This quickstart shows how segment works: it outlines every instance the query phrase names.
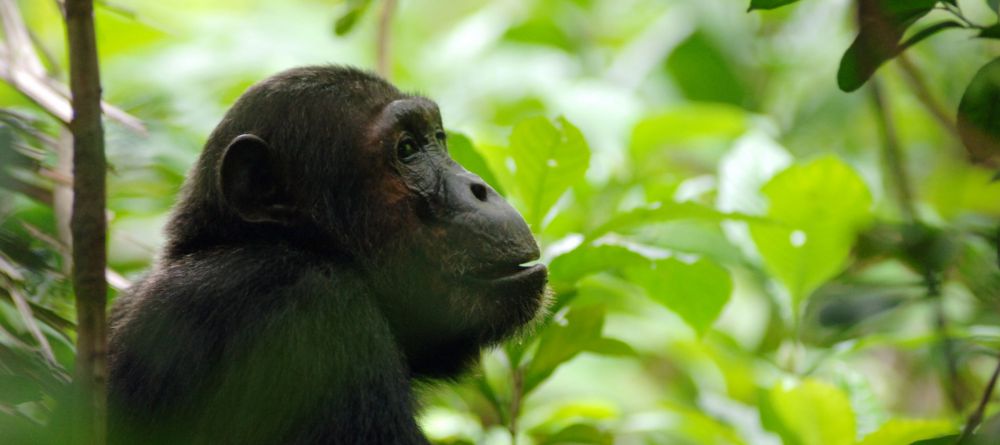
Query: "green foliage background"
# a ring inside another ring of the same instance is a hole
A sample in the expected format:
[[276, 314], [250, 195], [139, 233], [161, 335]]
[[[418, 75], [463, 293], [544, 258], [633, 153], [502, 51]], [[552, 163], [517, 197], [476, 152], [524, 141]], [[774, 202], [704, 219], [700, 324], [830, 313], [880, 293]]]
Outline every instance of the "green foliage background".
[[[553, 304], [544, 322], [502, 348], [485, 353], [481, 368], [457, 384], [422, 387], [422, 426], [437, 443], [549, 444], [555, 443], [833, 445], [904, 444], [958, 434], [984, 392], [1000, 346], [1000, 271], [996, 266], [1000, 184], [993, 182], [989, 148], [975, 165], [967, 161], [955, 115], [957, 109], [982, 110], [991, 87], [961, 100], [978, 69], [1000, 54], [995, 41], [969, 39], [997, 28], [996, 1], [907, 2], [922, 11], [894, 10], [891, 48], [873, 48], [864, 20], [859, 34], [853, 2], [838, 0], [763, 0], [743, 1], [721, 0], [401, 0], [390, 27], [392, 81], [406, 90], [421, 92], [440, 103], [453, 156], [507, 196], [531, 223], [550, 266]], [[110, 269], [130, 280], [143, 274], [163, 241], [162, 225], [187, 171], [222, 113], [250, 84], [282, 69], [305, 64], [334, 63], [374, 67], [381, 2], [359, 0], [122, 0], [97, 3], [97, 22], [105, 100], [143, 120], [147, 135], [108, 119]], [[0, 88], [0, 223], [0, 434], [47, 423], [73, 364], [72, 292], [65, 279], [54, 206], [23, 190], [29, 185], [45, 193], [59, 187], [56, 148], [66, 130], [12, 85]], [[50, 77], [65, 77], [65, 35], [56, 1], [19, 0], [20, 9]], [[990, 400], [977, 441], [998, 444], [998, 404]], [[879, 110], [898, 138], [900, 161], [887, 158]], [[966, 22], [921, 34], [923, 28], [954, 19], [953, 6]], [[970, 122], [993, 125], [1000, 126], [992, 116], [976, 110]], [[872, 100], [871, 72], [881, 92], [882, 106]], [[909, 195], [899, 193], [899, 173], [901, 167]], [[53, 352], [47, 363], [39, 335]]]

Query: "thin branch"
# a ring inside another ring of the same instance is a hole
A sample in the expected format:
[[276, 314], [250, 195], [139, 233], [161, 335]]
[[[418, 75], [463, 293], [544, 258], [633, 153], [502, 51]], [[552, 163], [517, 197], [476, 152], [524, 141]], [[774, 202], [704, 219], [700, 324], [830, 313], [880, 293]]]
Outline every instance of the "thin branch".
[[[5, 39], [4, 46], [0, 46], [0, 78], [12, 86], [38, 105], [45, 111], [66, 125], [72, 120], [73, 112], [69, 97], [69, 92], [65, 85], [48, 76], [35, 48], [30, 34], [15, 0], [0, 0], [0, 21], [3, 25]], [[141, 120], [102, 101], [101, 105], [108, 117], [142, 135], [148, 134]]]
[[990, 378], [977, 407], [970, 416], [960, 436], [954, 443], [961, 444], [972, 435], [973, 431], [976, 429], [983, 419], [985, 410], [991, 398], [999, 375], [1000, 377], [1000, 361], [999, 360]]
[[932, 115], [946, 131], [950, 133], [956, 140], [960, 140], [960, 137], [957, 126], [952, 116], [938, 100], [936, 100], [928, 87], [922, 74], [905, 53], [903, 53], [895, 57], [904, 75], [904, 78], [918, 100]]
[[904, 219], [911, 223], [916, 221], [917, 216], [913, 200], [913, 194], [910, 187], [910, 181], [894, 124], [892, 118], [892, 114], [888, 103], [883, 97], [880, 83], [876, 77], [872, 77], [869, 88], [876, 113], [876, 121], [882, 137], [882, 144], [885, 167], [897, 196], [897, 201]]
[[383, 78], [389, 79], [391, 72], [391, 22], [396, 8], [397, 0], [384, 0], [378, 24], [377, 33], [377, 71]]
[[104, 132], [101, 119], [102, 110], [100, 76], [92, 0], [67, 0], [65, 12], [69, 59], [70, 89], [72, 93], [73, 119], [70, 126], [73, 136], [73, 201], [71, 223], [73, 246], [73, 282], [75, 291], [78, 326], [75, 380], [79, 393], [75, 434], [80, 443], [99, 445], [106, 442], [106, 382], [107, 378], [106, 309], [108, 285], [106, 279], [107, 250], [106, 187], [106, 174], [107, 166], [104, 148]]
[[525, 369], [519, 366], [512, 370], [512, 395], [511, 400], [508, 426], [508, 430], [511, 436], [511, 445], [516, 445], [518, 434], [518, 423], [523, 397], [523, 392], [524, 386], [523, 384]]

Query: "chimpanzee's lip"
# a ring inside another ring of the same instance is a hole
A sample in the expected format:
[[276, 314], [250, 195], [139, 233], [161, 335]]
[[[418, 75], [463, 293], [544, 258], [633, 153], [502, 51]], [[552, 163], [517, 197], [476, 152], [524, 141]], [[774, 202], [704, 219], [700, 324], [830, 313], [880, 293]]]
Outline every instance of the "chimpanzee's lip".
[[547, 269], [544, 264], [532, 260], [532, 261], [513, 263], [502, 263], [492, 264], [479, 269], [469, 274], [470, 278], [479, 281], [495, 282], [515, 281], [519, 281], [531, 278], [539, 274], [547, 274]]

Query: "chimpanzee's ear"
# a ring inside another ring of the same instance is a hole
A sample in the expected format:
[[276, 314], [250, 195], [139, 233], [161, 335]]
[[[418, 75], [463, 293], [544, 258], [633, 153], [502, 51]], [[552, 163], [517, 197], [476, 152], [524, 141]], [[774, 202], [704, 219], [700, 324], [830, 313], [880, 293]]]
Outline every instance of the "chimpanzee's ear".
[[287, 191], [287, 181], [274, 161], [272, 149], [266, 141], [252, 134], [244, 134], [234, 138], [225, 150], [218, 168], [219, 188], [225, 205], [229, 206], [245, 221], [257, 223], [269, 223], [290, 224], [295, 215]]

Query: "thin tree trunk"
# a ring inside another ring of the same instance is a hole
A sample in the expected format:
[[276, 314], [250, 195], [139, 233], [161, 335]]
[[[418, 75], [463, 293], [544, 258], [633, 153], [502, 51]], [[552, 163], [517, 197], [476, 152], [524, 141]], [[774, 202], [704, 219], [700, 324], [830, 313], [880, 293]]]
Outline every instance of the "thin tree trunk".
[[73, 282], [76, 294], [77, 324], [77, 350], [75, 370], [75, 381], [79, 390], [76, 409], [76, 443], [98, 445], [105, 443], [106, 421], [106, 309], [107, 285], [105, 276], [106, 260], [105, 171], [104, 138], [101, 117], [101, 91], [94, 25], [92, 0], [67, 0], [65, 4], [73, 117], [70, 127], [73, 135], [73, 190], [74, 196], [71, 221], [73, 269]]

